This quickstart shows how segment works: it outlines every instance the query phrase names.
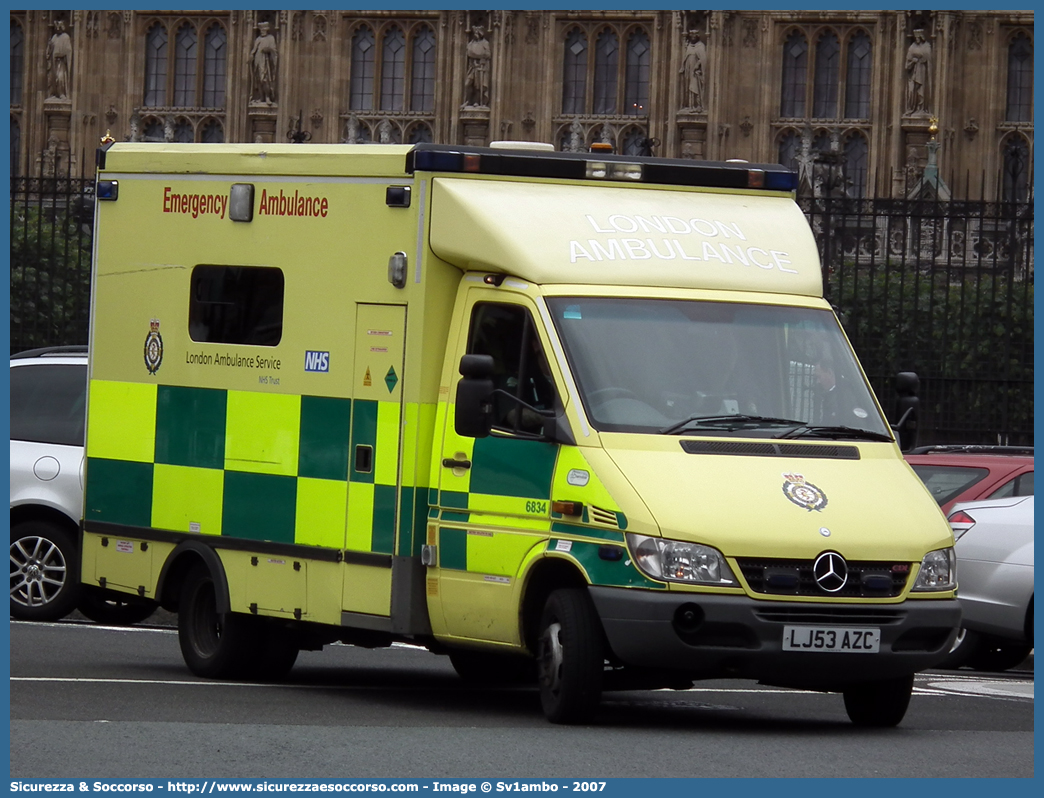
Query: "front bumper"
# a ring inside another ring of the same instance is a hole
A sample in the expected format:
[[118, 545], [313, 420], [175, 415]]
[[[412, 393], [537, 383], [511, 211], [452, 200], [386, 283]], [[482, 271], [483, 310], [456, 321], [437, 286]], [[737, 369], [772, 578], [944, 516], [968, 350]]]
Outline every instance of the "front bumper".
[[[623, 664], [644, 669], [679, 672], [696, 679], [734, 677], [755, 679], [767, 684], [831, 691], [855, 682], [908, 675], [935, 665], [949, 652], [961, 621], [961, 607], [956, 599], [908, 600], [899, 604], [828, 604], [754, 600], [744, 596], [685, 593], [661, 593], [632, 589], [590, 587], [590, 592], [613, 653]], [[805, 652], [782, 650], [783, 625], [873, 627], [882, 631], [879, 653]]]

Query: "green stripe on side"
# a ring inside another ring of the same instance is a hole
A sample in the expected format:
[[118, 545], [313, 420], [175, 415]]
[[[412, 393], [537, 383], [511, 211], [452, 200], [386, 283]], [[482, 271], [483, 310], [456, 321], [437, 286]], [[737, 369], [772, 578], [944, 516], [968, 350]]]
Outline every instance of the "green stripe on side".
[[393, 554], [395, 539], [395, 518], [397, 491], [394, 485], [374, 485], [373, 513], [371, 551], [377, 553]]
[[558, 449], [558, 444], [535, 441], [492, 436], [476, 439], [472, 456], [470, 487], [471, 493], [550, 499], [551, 486]]
[[218, 469], [224, 468], [226, 430], [227, 394], [226, 390], [193, 388], [161, 385], [157, 389], [155, 462], [163, 464]]
[[[625, 549], [620, 560], [604, 560], [599, 555], [599, 550], [606, 544], [591, 543], [573, 540], [567, 555], [573, 557], [584, 568], [592, 585], [622, 587], [638, 587], [662, 590], [667, 588], [666, 584], [647, 579], [630, 560]], [[555, 550], [559, 540], [553, 538], [548, 541], [546, 550], [548, 554], [563, 554], [566, 552]]]
[[613, 542], [624, 543], [624, 534], [614, 530], [603, 529], [587, 526], [575, 525], [559, 522], [553, 522], [551, 528], [552, 533], [556, 533], [573, 536], [595, 538]]
[[224, 481], [222, 531], [222, 536], [290, 543], [295, 543], [296, 499], [297, 479], [289, 476], [226, 471]]
[[440, 568], [467, 571], [467, 531], [463, 529], [441, 528], [439, 535], [439, 564]]
[[439, 495], [440, 506], [445, 507], [464, 509], [468, 509], [468, 494], [463, 492], [453, 491], [441, 491]]
[[310, 396], [301, 396], [301, 409], [298, 476], [313, 478], [344, 481], [348, 478], [349, 455], [350, 448], [351, 400], [337, 398]]
[[[354, 400], [353, 405], [353, 411], [351, 441], [351, 449], [349, 457], [349, 479], [354, 482], [373, 483], [377, 454], [376, 450], [377, 436], [378, 402], [370, 400]], [[355, 458], [356, 447], [362, 445], [374, 448], [370, 472], [359, 472], [355, 470], [356, 463]]]
[[88, 458], [86, 466], [86, 488], [84, 510], [84, 517], [87, 522], [97, 521], [143, 527], [152, 527], [153, 464], [128, 461]]

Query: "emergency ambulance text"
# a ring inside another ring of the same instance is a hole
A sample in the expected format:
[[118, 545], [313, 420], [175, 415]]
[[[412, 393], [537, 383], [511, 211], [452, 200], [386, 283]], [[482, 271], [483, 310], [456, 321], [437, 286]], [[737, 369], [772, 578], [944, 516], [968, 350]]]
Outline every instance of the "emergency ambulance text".
[[163, 207], [163, 213], [173, 213], [190, 214], [194, 220], [201, 215], [214, 215], [224, 220], [228, 202], [228, 196], [220, 194], [190, 194], [172, 193], [172, 188], [168, 186], [164, 188]]
[[316, 216], [327, 217], [329, 204], [327, 197], [320, 197], [302, 196], [296, 189], [292, 196], [287, 195], [280, 189], [279, 194], [268, 194], [266, 189], [262, 189], [258, 212], [259, 215], [298, 216]]

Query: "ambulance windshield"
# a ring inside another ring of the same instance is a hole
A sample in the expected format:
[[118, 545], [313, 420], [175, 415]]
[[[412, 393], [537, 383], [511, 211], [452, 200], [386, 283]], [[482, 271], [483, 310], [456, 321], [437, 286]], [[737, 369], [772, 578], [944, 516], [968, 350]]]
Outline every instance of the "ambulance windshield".
[[670, 434], [788, 438], [804, 437], [891, 440], [889, 431], [833, 314], [825, 310], [759, 304], [632, 298], [553, 297], [547, 300], [590, 422], [597, 430]]

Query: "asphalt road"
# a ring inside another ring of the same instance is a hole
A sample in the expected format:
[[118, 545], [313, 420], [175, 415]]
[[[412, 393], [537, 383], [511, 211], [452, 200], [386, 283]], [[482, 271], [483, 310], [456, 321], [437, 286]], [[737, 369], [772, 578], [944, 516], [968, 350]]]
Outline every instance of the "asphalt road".
[[840, 696], [765, 688], [739, 681], [709, 681], [687, 691], [609, 693], [593, 726], [557, 727], [543, 720], [535, 689], [473, 689], [456, 677], [447, 659], [410, 647], [373, 650], [337, 645], [302, 654], [287, 683], [277, 685], [210, 682], [193, 677], [183, 665], [175, 631], [165, 627], [118, 629], [68, 621], [57, 624], [11, 623], [11, 774], [12, 778], [462, 777], [519, 778], [588, 777], [1029, 777], [1033, 775], [1033, 669], [1001, 674], [943, 671], [920, 674], [907, 718], [897, 730], [861, 730], [849, 724]]

